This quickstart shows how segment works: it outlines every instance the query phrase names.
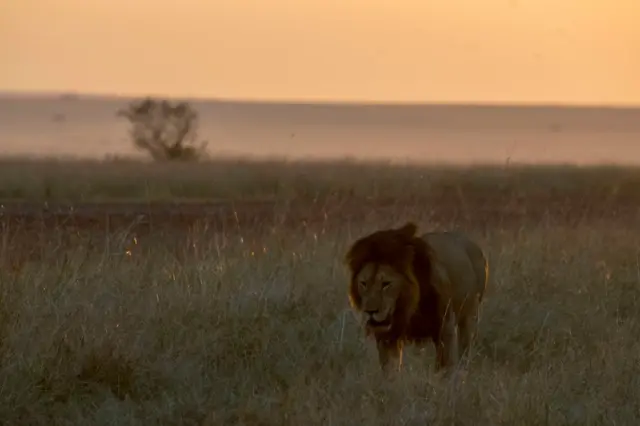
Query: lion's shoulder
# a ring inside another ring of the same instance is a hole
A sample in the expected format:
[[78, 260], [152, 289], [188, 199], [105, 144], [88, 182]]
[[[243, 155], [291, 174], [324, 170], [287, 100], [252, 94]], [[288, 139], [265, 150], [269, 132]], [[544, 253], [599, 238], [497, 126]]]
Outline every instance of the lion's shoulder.
[[479, 245], [463, 233], [452, 231], [445, 232], [431, 232], [425, 233], [419, 236], [428, 245], [431, 267], [431, 273], [429, 279], [429, 284], [434, 287], [439, 294], [453, 298], [462, 297], [470, 292], [482, 291], [486, 283], [487, 258]]
[[485, 254], [478, 244], [471, 239], [465, 234], [455, 231], [443, 231], [441, 232], [431, 232], [423, 233], [420, 237], [427, 245], [431, 256], [442, 262], [451, 264], [462, 263], [478, 260], [485, 261]]

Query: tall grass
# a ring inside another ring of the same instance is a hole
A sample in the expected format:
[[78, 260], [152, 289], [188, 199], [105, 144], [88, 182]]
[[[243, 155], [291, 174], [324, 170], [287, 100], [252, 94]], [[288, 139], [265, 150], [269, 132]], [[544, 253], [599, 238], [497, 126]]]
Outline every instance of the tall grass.
[[605, 166], [578, 167], [574, 166], [512, 165], [505, 167], [490, 165], [465, 166], [388, 164], [383, 162], [327, 161], [290, 162], [286, 161], [215, 160], [196, 164], [163, 164], [132, 161], [105, 161], [5, 158], [0, 160], [0, 201], [116, 202], [121, 201], [186, 201], [301, 200], [306, 202], [315, 200], [374, 199], [379, 200], [390, 199], [416, 203], [426, 197], [450, 194], [472, 197], [481, 196], [491, 201], [507, 196], [518, 198], [547, 197], [569, 197], [575, 202], [582, 200], [609, 202], [617, 199], [636, 202], [640, 200], [640, 168]]
[[[348, 308], [343, 253], [352, 239], [383, 224], [363, 219], [357, 222], [337, 222], [329, 229], [314, 225], [295, 231], [283, 228], [259, 233], [249, 229], [148, 236], [136, 239], [120, 230], [109, 235], [77, 234], [71, 244], [60, 245], [62, 229], [40, 235], [40, 258], [0, 270], [0, 417], [4, 424], [61, 424], [132, 425], [165, 424], [222, 425], [387, 425], [391, 424], [474, 425], [565, 425], [636, 424], [640, 414], [640, 322], [637, 311], [640, 294], [639, 241], [633, 233], [613, 223], [585, 224], [570, 228], [542, 226], [470, 232], [486, 250], [491, 264], [490, 288], [481, 315], [478, 337], [469, 363], [450, 379], [433, 374], [433, 348], [407, 350], [404, 372], [389, 382], [381, 377], [373, 344], [366, 339]], [[19, 230], [6, 229], [0, 259], [13, 258], [18, 251], [33, 249], [20, 244]], [[413, 205], [386, 220], [396, 225], [411, 217], [425, 230], [431, 227], [421, 207]]]

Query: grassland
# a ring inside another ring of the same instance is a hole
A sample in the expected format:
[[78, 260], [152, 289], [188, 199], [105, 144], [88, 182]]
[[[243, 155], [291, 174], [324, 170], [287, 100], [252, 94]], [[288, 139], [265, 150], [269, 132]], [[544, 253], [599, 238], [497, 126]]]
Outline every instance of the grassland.
[[[13, 159], [0, 162], [1, 235], [0, 252], [0, 419], [4, 424], [349, 425], [433, 425], [635, 425], [640, 417], [640, 320], [636, 306], [640, 297], [640, 242], [635, 231], [640, 218], [640, 170], [609, 167], [396, 167], [380, 164], [219, 162], [200, 165], [141, 165], [133, 163], [43, 162]], [[396, 225], [410, 219], [426, 229], [458, 229], [468, 233], [485, 247], [493, 270], [471, 361], [451, 380], [433, 374], [433, 349], [409, 349], [403, 374], [388, 383], [380, 377], [374, 347], [364, 337], [348, 307], [342, 255], [352, 239], [381, 226]]]

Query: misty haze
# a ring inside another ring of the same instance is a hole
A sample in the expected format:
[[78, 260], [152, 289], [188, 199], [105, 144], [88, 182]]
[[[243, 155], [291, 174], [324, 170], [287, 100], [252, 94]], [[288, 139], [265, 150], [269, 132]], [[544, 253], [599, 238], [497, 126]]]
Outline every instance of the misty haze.
[[[434, 163], [489, 163], [502, 164], [508, 161], [530, 163], [612, 163], [635, 164], [640, 162], [640, 108], [524, 106], [305, 104], [191, 101], [200, 116], [199, 136], [208, 141], [208, 151], [215, 156], [276, 157], [292, 159], [307, 158], [330, 158], [395, 159]], [[5, 95], [0, 98], [1, 155], [70, 156], [99, 159], [109, 155], [139, 156], [144, 154], [134, 149], [127, 133], [128, 121], [116, 117], [116, 111], [131, 100], [93, 97], [33, 96], [15, 96]]]

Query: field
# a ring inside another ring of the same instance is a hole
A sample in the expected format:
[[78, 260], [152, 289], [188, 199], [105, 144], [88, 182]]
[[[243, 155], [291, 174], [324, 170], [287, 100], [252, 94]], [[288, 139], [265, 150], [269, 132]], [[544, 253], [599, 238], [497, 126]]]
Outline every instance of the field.
[[[163, 165], [128, 162], [67, 162], [0, 159], [0, 418], [4, 424], [349, 425], [353, 424], [462, 425], [633, 425], [640, 417], [640, 320], [636, 309], [640, 293], [640, 243], [633, 229], [640, 220], [640, 169], [612, 167], [526, 166], [399, 166], [345, 162], [306, 163], [222, 161], [198, 165]], [[491, 279], [471, 360], [450, 379], [433, 374], [434, 349], [408, 349], [403, 373], [389, 382], [380, 376], [374, 345], [366, 339], [348, 305], [343, 254], [353, 239], [377, 228], [402, 224], [413, 219], [423, 229], [459, 229], [471, 235], [485, 248], [491, 264]]]

